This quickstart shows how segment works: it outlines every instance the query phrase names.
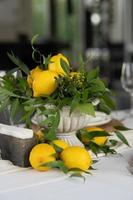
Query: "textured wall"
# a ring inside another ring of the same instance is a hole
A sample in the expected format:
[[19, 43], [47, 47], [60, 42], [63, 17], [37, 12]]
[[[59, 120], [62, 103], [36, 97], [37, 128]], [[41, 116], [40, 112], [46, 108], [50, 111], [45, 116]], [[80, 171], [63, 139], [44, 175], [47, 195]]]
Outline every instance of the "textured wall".
[[15, 41], [19, 34], [25, 34], [29, 36], [31, 35], [31, 27], [32, 21], [31, 23], [32, 7], [32, 0], [3, 0], [5, 1], [0, 1], [0, 42], [3, 41]]

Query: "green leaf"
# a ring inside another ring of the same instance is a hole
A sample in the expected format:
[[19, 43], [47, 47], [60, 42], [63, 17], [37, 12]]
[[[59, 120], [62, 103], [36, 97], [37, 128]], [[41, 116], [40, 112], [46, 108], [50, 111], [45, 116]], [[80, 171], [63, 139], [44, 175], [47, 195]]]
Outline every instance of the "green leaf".
[[121, 132], [117, 131], [115, 131], [116, 135], [122, 142], [128, 146], [130, 146], [127, 140]]
[[124, 126], [115, 126], [113, 127], [117, 130], [125, 131], [128, 130], [133, 130]]
[[103, 100], [104, 99], [100, 99], [100, 102], [98, 106], [100, 111], [107, 113], [105, 114], [110, 114], [111, 110], [106, 104]]
[[88, 146], [90, 150], [97, 156], [97, 155], [99, 152], [99, 146], [94, 143], [95, 142], [90, 141], [87, 145], [87, 148]]
[[99, 161], [97, 160], [93, 160], [93, 164], [97, 163]]
[[107, 145], [106, 145], [99, 147], [101, 152], [104, 152], [105, 154], [106, 155], [110, 153], [113, 154], [115, 154], [117, 152], [113, 149], [109, 147], [111, 146]]
[[33, 46], [37, 41], [39, 37], [39, 35], [37, 34], [33, 36], [31, 40], [31, 45]]
[[6, 110], [8, 108], [9, 102], [9, 98], [5, 98], [7, 99], [4, 99], [4, 101], [1, 101], [0, 104], [0, 112]]
[[108, 97], [110, 96], [105, 93], [102, 97], [102, 98], [106, 104], [108, 106], [112, 109], [116, 109], [116, 107], [115, 102], [110, 98], [112, 97]]
[[110, 139], [109, 142], [110, 142], [112, 146], [116, 146], [118, 143], [118, 141]]
[[80, 101], [80, 95], [77, 93], [73, 99], [71, 103], [70, 111], [70, 115], [78, 106]]
[[85, 136], [85, 138], [89, 138], [87, 139], [91, 140], [95, 137], [106, 137], [111, 136], [108, 132], [104, 131], [93, 131], [89, 132], [85, 130], [82, 130], [81, 133], [81, 135]]
[[11, 118], [12, 120], [16, 117], [17, 113], [17, 112], [19, 109], [20, 104], [19, 103], [19, 98], [18, 100], [17, 98], [13, 100], [11, 105], [10, 112]]
[[82, 97], [84, 102], [88, 100], [88, 96], [89, 92], [88, 89], [84, 89], [83, 92]]
[[47, 69], [49, 63], [51, 63], [50, 58], [51, 60], [51, 54], [49, 54], [46, 58], [43, 54], [43, 64], [45, 65], [45, 69]]
[[91, 166], [90, 165], [89, 170], [98, 170], [96, 169]]
[[20, 124], [21, 122], [26, 124], [26, 127], [29, 128], [31, 124], [31, 118], [33, 115], [35, 111], [35, 110], [34, 106], [33, 109], [28, 111], [27, 113], [26, 111], [20, 119], [19, 122]]
[[85, 70], [85, 65], [82, 55], [80, 53], [79, 58], [79, 70], [82, 74]]
[[90, 86], [89, 91], [92, 93], [105, 92], [106, 92], [106, 90], [105, 86], [103, 82], [100, 78], [95, 78], [97, 79], [94, 79], [89, 82]]
[[57, 139], [56, 134], [56, 129], [55, 131], [54, 127], [51, 127], [45, 136], [46, 140], [48, 141], [52, 141], [56, 139]]
[[[81, 172], [88, 174], [92, 175], [91, 174], [88, 170], [83, 170], [79, 168], [72, 168], [68, 170], [70, 171], [68, 172], [78, 172], [83, 173]], [[89, 168], [90, 170], [90, 167]]]
[[55, 168], [54, 169], [56, 168], [59, 169], [65, 173], [65, 174], [68, 173], [69, 170], [68, 169], [65, 165], [63, 161], [59, 160], [55, 160], [57, 161], [54, 161], [42, 164], [39, 166], [46, 166], [51, 168]]
[[70, 177], [71, 179], [73, 177], [82, 178], [85, 183], [85, 177], [79, 172], [75, 172], [71, 174]]
[[56, 139], [56, 134], [57, 128], [59, 124], [60, 120], [60, 114], [58, 110], [56, 114], [54, 117], [53, 119], [52, 117], [53, 122], [52, 120], [52, 125], [49, 130], [47, 134], [46, 133], [46, 138], [48, 141], [52, 141], [52, 140]]
[[13, 74], [13, 73], [18, 71], [20, 69], [17, 67], [15, 68], [14, 68], [6, 72], [8, 73], [5, 74], [9, 75]]
[[66, 61], [63, 61], [65, 60], [61, 58], [60, 61], [61, 66], [65, 73], [68, 74], [69, 74], [70, 70], [70, 68]]
[[25, 92], [27, 89], [27, 81], [23, 78], [19, 78], [21, 77], [17, 78], [18, 82], [18, 87], [21, 91]]
[[30, 72], [29, 69], [26, 64], [22, 62], [19, 58], [15, 57], [16, 56], [12, 53], [13, 54], [7, 53], [8, 56], [15, 65], [17, 65], [27, 76]]
[[94, 106], [90, 103], [85, 103], [83, 104], [78, 104], [78, 107], [77, 105], [76, 110], [81, 111], [79, 112], [84, 113], [90, 115], [95, 116], [95, 111]]
[[9, 97], [18, 97], [18, 95], [17, 95], [5, 88], [0, 88], [0, 96], [4, 96], [2, 95]]
[[88, 82], [92, 81], [92, 80], [97, 78], [99, 73], [99, 68], [98, 67], [90, 71], [87, 75], [87, 80]]
[[53, 142], [49, 143], [53, 146], [57, 153], [60, 153], [64, 150], [62, 148], [57, 145]]
[[54, 112], [57, 112], [53, 109], [47, 109], [44, 107], [39, 108], [40, 112], [41, 110], [40, 115], [45, 115], [46, 116], [51, 115], [55, 115], [56, 113]]
[[53, 124], [55, 119], [55, 116], [49, 116], [49, 117], [39, 123], [40, 126], [47, 126], [48, 125], [49, 126]]

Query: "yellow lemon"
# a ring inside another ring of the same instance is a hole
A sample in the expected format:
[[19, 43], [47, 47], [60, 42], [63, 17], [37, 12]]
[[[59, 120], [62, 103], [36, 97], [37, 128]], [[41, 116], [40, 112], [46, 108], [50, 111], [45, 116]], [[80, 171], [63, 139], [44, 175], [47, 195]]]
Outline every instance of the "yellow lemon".
[[55, 91], [57, 87], [57, 83], [55, 78], [58, 77], [58, 74], [54, 72], [52, 72], [48, 70], [44, 70], [43, 72], [39, 73], [40, 74], [36, 77], [35, 78], [33, 82], [32, 88], [33, 90], [33, 95], [34, 97], [38, 97], [44, 95], [50, 95]]
[[102, 146], [106, 143], [107, 139], [107, 137], [102, 136], [100, 137], [94, 137], [92, 141], [97, 144], [97, 145]]
[[56, 145], [58, 147], [64, 150], [65, 149], [69, 147], [69, 144], [66, 142], [62, 140], [53, 140], [52, 143]]
[[[101, 137], [95, 137], [90, 141], [92, 141], [98, 145], [101, 146], [105, 144], [107, 140], [107, 137], [103, 136], [99, 136]], [[97, 127], [86, 127], [85, 130], [88, 131], [88, 134], [91, 134], [91, 132], [96, 131], [105, 131], [101, 128]], [[81, 138], [82, 142], [86, 143], [85, 144], [89, 142], [89, 139], [86, 137], [81, 135]]]
[[51, 72], [52, 71], [56, 72], [60, 75], [65, 75], [66, 74], [61, 66], [60, 62], [62, 58], [69, 66], [69, 62], [65, 56], [59, 53], [60, 54], [54, 55], [56, 56], [51, 57], [50, 62], [52, 63], [49, 63], [48, 68]]
[[103, 129], [99, 127], [86, 127], [85, 130], [89, 131], [87, 132], [98, 131], [103, 131]]
[[50, 145], [46, 143], [41, 143], [43, 144], [39, 144], [35, 146], [34, 146], [30, 153], [29, 160], [32, 167], [37, 170], [42, 171], [46, 171], [50, 169], [51, 168], [44, 166], [40, 166], [43, 164], [53, 161], [55, 161], [55, 157], [54, 154], [56, 153], [54, 148]]
[[33, 79], [34, 81], [35, 77], [37, 77], [40, 73], [40, 72], [44, 71], [38, 67], [40, 66], [37, 66], [37, 67], [31, 70], [30, 73], [27, 78], [27, 81], [30, 87], [32, 87]]
[[77, 168], [78, 168], [85, 171], [88, 170], [88, 169], [91, 165], [92, 164], [92, 160], [90, 155], [86, 149], [82, 147], [76, 146], [73, 146], [69, 147], [62, 151], [61, 155], [61, 159], [63, 160], [65, 164], [68, 169]]

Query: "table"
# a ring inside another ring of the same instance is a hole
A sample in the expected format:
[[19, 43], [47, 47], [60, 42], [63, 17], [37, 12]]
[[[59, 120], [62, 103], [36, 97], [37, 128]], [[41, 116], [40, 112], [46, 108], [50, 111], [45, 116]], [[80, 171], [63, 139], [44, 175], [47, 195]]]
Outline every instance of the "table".
[[[113, 200], [133, 200], [133, 177], [127, 169], [129, 159], [133, 156], [133, 148], [128, 148], [121, 154], [111, 155], [107, 157], [101, 157], [98, 163], [95, 164], [95, 167], [97, 170], [92, 171], [93, 175], [91, 176], [86, 176], [85, 184], [82, 179], [76, 178], [69, 178], [57, 171], [54, 175], [56, 177], [54, 181], [45, 183], [43, 181], [46, 175], [45, 172], [38, 172], [34, 170], [30, 169], [26, 169], [18, 172], [12, 171], [12, 173], [6, 175], [6, 181], [4, 178], [5, 175], [0, 175], [0, 200], [34, 200], [39, 199], [39, 200], [43, 199], [48, 200], [71, 200], [75, 199], [78, 200], [87, 199], [100, 200], [104, 199]], [[128, 125], [133, 128], [132, 118], [123, 120], [125, 125]], [[27, 179], [25, 187], [18, 187], [22, 185]], [[119, 112], [121, 117], [125, 112]], [[4, 190], [4, 184], [7, 184], [6, 190]], [[29, 185], [33, 180], [34, 185]], [[16, 189], [14, 188], [13, 184], [16, 184]], [[52, 171], [46, 173], [50, 173], [52, 177]]]

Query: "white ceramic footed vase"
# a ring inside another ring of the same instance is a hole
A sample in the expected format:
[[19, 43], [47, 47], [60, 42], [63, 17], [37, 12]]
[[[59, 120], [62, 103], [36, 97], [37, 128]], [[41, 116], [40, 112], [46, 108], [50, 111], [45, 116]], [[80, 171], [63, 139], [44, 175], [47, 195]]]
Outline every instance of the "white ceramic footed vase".
[[60, 122], [58, 128], [57, 137], [62, 140], [63, 140], [70, 144], [68, 145], [75, 146], [84, 146], [82, 142], [77, 138], [76, 133], [78, 130], [83, 128], [87, 126], [87, 125], [90, 121], [90, 119], [92, 116], [82, 113], [78, 111], [75, 111], [70, 114], [70, 108], [68, 107], [63, 107], [61, 111], [60, 112]]
[[[76, 133], [78, 130], [83, 128], [87, 126], [92, 118], [92, 116], [90, 115], [85, 114], [78, 111], [75, 111], [70, 114], [70, 107], [66, 106], [61, 109], [63, 110], [60, 110], [60, 120], [59, 125], [57, 131], [57, 138], [67, 142], [70, 146], [82, 146], [83, 148], [84, 144], [77, 138]], [[32, 119], [32, 122], [36, 124], [40, 123], [41, 121], [45, 119], [45, 116], [41, 115], [35, 114]]]

